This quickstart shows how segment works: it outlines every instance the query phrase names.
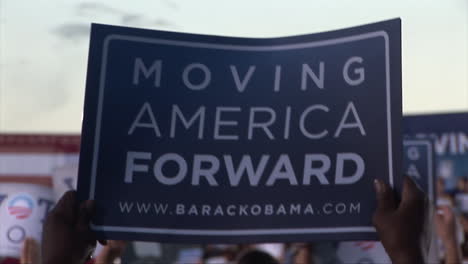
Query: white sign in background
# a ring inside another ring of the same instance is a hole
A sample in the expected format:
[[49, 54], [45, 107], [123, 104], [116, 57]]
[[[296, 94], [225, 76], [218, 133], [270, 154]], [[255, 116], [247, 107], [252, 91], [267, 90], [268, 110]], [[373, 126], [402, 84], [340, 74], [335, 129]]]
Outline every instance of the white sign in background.
[[5, 183], [0, 184], [0, 199], [2, 199], [0, 206], [0, 256], [19, 257], [25, 238], [29, 237], [34, 239], [38, 242], [41, 242], [42, 230], [42, 225], [48, 211], [53, 208], [54, 200], [52, 188], [33, 184]]

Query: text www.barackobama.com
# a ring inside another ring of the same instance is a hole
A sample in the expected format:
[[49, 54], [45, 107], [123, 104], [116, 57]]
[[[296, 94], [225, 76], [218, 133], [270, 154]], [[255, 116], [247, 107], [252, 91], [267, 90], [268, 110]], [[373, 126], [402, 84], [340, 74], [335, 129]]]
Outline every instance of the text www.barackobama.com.
[[321, 205], [313, 205], [309, 203], [302, 204], [298, 203], [264, 204], [219, 205], [201, 204], [193, 204], [179, 203], [175, 204], [120, 201], [119, 206], [121, 213], [126, 213], [146, 215], [205, 216], [274, 216], [287, 215], [312, 215], [316, 216], [325, 215], [334, 215], [359, 214], [361, 210], [361, 206], [360, 202], [352, 203], [325, 203]]

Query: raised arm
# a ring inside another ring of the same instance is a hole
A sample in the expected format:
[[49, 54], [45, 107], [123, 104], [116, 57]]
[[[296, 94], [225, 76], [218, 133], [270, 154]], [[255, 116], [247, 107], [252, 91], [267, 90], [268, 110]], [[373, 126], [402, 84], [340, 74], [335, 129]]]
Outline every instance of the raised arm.
[[94, 205], [93, 201], [86, 201], [79, 205], [76, 202], [76, 191], [69, 191], [63, 195], [53, 210], [48, 215], [44, 224], [43, 230], [42, 249], [42, 264], [83, 264], [89, 258], [95, 247], [96, 241], [94, 234], [89, 227], [91, 217], [94, 209]]
[[424, 263], [423, 253], [421, 247], [421, 240], [423, 233], [423, 228], [425, 221], [425, 211], [426, 199], [424, 194], [409, 177], [405, 177], [402, 195], [402, 199], [399, 205], [396, 204], [394, 193], [388, 185], [379, 180], [375, 180], [375, 186], [378, 205], [373, 217], [373, 223], [376, 228], [381, 241], [390, 258], [394, 264], [415, 264]]

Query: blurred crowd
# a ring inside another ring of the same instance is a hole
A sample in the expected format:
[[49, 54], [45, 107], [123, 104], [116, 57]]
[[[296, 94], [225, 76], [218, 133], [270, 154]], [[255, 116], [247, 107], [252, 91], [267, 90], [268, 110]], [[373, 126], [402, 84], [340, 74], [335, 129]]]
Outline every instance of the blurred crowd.
[[[465, 264], [468, 263], [468, 178], [462, 177], [457, 180], [456, 188], [449, 190], [446, 187], [444, 179], [438, 177], [436, 186], [437, 196], [437, 200], [436, 205], [438, 209], [437, 215], [443, 214], [447, 215], [453, 222], [453, 236], [452, 240], [456, 240], [456, 245], [453, 245], [459, 250]], [[436, 225], [438, 237], [438, 248], [439, 256], [444, 257], [448, 246], [444, 241], [446, 234], [440, 231], [442, 225], [441, 221], [436, 221]]]

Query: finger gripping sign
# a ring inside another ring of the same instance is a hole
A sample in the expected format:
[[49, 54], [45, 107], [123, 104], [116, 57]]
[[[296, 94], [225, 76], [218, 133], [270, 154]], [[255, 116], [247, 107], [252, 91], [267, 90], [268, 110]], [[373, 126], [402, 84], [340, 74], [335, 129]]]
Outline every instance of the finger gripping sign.
[[98, 209], [92, 221], [92, 228], [103, 238], [181, 242], [229, 242], [300, 241], [320, 239], [376, 239], [370, 218], [376, 206], [372, 181], [377, 176], [395, 186], [401, 181], [401, 139], [400, 135], [401, 103], [401, 73], [400, 20], [396, 19], [369, 25], [324, 33], [291, 37], [264, 39], [232, 38], [146, 30], [93, 24], [91, 34], [78, 188], [80, 199], [95, 199]]

